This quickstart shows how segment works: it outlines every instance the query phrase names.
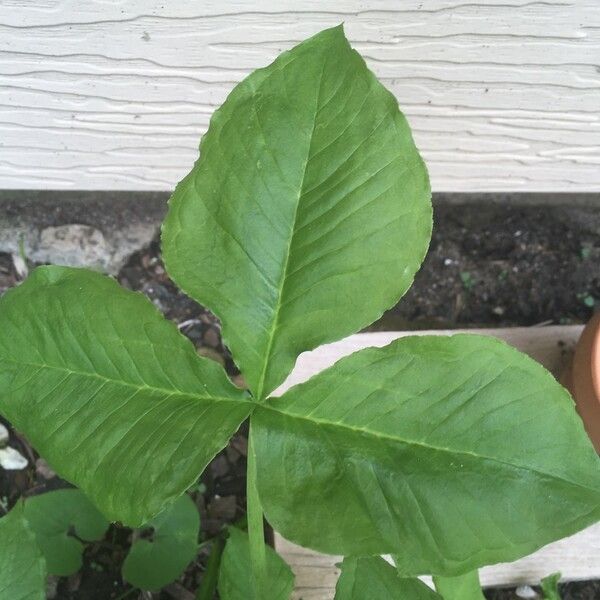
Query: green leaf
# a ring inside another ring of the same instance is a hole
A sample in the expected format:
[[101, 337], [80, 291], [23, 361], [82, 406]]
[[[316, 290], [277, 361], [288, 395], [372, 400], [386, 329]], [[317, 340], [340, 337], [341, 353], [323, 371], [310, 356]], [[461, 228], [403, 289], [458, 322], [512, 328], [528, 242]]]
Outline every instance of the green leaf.
[[[218, 589], [221, 600], [257, 600], [254, 593], [252, 582], [249, 543], [248, 535], [235, 527], [231, 527], [221, 561]], [[293, 590], [294, 582], [294, 576], [289, 567], [281, 557], [272, 548], [266, 547], [267, 575], [270, 593], [267, 600], [288, 600]]]
[[268, 521], [287, 538], [299, 544], [332, 554], [398, 554], [399, 568], [405, 575], [434, 574], [452, 576], [498, 561], [510, 561], [595, 522], [600, 516], [600, 463], [568, 394], [541, 365], [503, 343], [481, 335], [403, 337], [386, 347], [357, 352], [303, 384], [257, 408], [252, 418], [251, 441], [256, 454], [258, 490]]
[[18, 506], [0, 520], [0, 598], [9, 600], [44, 600], [46, 596], [45, 590], [46, 575], [45, 562], [37, 544], [35, 537], [23, 515], [22, 507]]
[[80, 540], [91, 541], [102, 539], [109, 526], [108, 522], [81, 491], [74, 489], [64, 489], [50, 492], [29, 498], [25, 504], [24, 514], [36, 536], [37, 542], [46, 560], [47, 569], [50, 574], [58, 576], [68, 576], [78, 571], [82, 564], [82, 553], [85, 547]]
[[188, 488], [249, 413], [253, 404], [228, 379], [217, 363], [197, 356], [193, 345], [178, 332], [175, 325], [165, 320], [143, 295], [124, 290], [112, 279], [87, 270], [58, 267], [40, 267], [21, 285], [0, 298], [0, 410], [31, 442], [60, 475], [79, 486], [110, 520], [119, 520], [136, 527], [146, 522]]
[[358, 53], [351, 49], [340, 26], [322, 32], [279, 56], [272, 65], [254, 72], [237, 86], [214, 116], [201, 144], [201, 155], [191, 172], [178, 186], [170, 202], [170, 210], [163, 227], [162, 242], [167, 271], [187, 293], [222, 317], [224, 337], [256, 398], [262, 399], [288, 375], [299, 353], [350, 334], [373, 322], [406, 292], [425, 255], [431, 232], [430, 190], [426, 169], [415, 147], [407, 123], [394, 98], [377, 80]]
[[561, 600], [561, 596], [559, 590], [559, 582], [561, 577], [561, 573], [557, 572], [550, 575], [542, 579], [541, 584], [544, 600]]
[[485, 600], [480, 584], [478, 571], [474, 570], [457, 577], [438, 577], [434, 576], [433, 580], [437, 591], [444, 600]]
[[341, 573], [336, 586], [335, 600], [406, 600], [440, 600], [442, 598], [417, 578], [408, 578], [400, 577], [396, 569], [380, 557], [345, 557], [341, 567]]
[[136, 587], [148, 590], [157, 590], [178, 578], [197, 554], [197, 544], [200, 525], [200, 520], [197, 507], [189, 495], [184, 495], [146, 525], [153, 528], [152, 539], [136, 539], [123, 565], [123, 578]]

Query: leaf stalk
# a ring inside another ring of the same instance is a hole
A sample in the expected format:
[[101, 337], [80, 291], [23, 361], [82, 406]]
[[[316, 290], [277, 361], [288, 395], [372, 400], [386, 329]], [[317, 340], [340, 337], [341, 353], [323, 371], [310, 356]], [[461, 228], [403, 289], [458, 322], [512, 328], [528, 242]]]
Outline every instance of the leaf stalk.
[[253, 447], [251, 431], [250, 430], [248, 450], [247, 483], [247, 515], [251, 565], [252, 569], [252, 580], [254, 596], [257, 600], [268, 597], [265, 592], [266, 580], [266, 554], [263, 513], [257, 488], [257, 481], [256, 458]]

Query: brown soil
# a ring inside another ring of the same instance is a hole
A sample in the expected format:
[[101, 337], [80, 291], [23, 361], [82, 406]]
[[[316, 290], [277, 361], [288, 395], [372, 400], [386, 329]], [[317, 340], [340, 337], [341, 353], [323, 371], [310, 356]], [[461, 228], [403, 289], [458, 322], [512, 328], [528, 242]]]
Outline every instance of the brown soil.
[[[600, 580], [594, 581], [572, 582], [559, 584], [559, 590], [562, 600], [600, 600]], [[523, 600], [524, 595], [517, 595], [515, 588], [506, 588], [504, 589], [490, 589], [484, 590], [484, 594], [487, 600]], [[533, 587], [538, 594], [538, 599], [542, 598], [540, 587]]]
[[565, 324], [587, 322], [595, 307], [600, 307], [600, 208], [584, 208], [486, 205], [436, 205], [434, 233], [427, 258], [412, 287], [403, 299], [373, 327], [384, 329], [493, 326], [528, 326], [543, 323]]

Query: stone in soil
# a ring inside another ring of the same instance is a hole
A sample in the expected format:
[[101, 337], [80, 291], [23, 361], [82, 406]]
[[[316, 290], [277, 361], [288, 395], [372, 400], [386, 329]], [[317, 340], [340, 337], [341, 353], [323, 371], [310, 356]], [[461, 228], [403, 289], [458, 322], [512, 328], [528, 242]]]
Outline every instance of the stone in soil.
[[85, 266], [113, 274], [117, 273], [133, 253], [148, 245], [156, 234], [158, 226], [166, 208], [164, 194], [125, 194], [114, 192], [110, 196], [85, 192], [59, 192], [5, 191], [0, 194], [0, 252], [16, 255], [23, 253], [30, 262], [61, 264], [69, 266]]

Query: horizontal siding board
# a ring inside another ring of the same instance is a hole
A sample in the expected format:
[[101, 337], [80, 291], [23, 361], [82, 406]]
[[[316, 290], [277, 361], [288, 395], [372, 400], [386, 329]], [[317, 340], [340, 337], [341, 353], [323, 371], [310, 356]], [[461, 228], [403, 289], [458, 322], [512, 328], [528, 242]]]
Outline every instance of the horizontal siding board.
[[394, 92], [411, 124], [430, 169], [435, 191], [600, 191], [600, 3], [596, 0], [497, 1], [435, 0], [379, 0], [366, 3], [353, 0], [226, 2], [184, 0], [176, 3], [136, 0], [127, 3], [5, 0], [0, 5], [0, 188], [169, 189], [188, 171], [196, 157], [199, 138], [208, 125], [210, 116], [236, 83], [250, 71], [271, 61], [278, 53], [323, 28], [344, 21], [349, 38], [383, 82]]

